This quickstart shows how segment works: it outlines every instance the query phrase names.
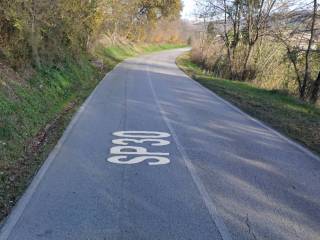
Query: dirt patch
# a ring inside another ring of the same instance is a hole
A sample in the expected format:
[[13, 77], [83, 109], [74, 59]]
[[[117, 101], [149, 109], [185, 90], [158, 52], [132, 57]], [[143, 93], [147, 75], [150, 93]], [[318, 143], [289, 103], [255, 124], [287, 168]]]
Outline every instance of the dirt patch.
[[25, 79], [23, 78], [15, 71], [5, 63], [0, 61], [0, 79], [7, 82], [14, 82], [19, 84], [23, 84], [25, 83]]
[[14, 100], [17, 99], [17, 96], [14, 91], [13, 84], [18, 85], [24, 85], [25, 83], [25, 79], [21, 77], [18, 73], [8, 66], [9, 65], [3, 62], [0, 62], [0, 87], [5, 91], [3, 91], [9, 98], [10, 99]]

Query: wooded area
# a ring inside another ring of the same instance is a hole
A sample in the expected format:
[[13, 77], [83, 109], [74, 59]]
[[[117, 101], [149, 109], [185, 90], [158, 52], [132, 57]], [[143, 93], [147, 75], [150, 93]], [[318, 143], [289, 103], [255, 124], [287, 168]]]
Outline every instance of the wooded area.
[[269, 89], [277, 89], [299, 97], [302, 100], [315, 104], [319, 97], [320, 73], [320, 37], [319, 6], [318, 0], [302, 1], [280, 0], [198, 0], [197, 4], [200, 30], [197, 39], [193, 44], [192, 59], [217, 76], [237, 80], [251, 82], [261, 87]]
[[[29, 63], [38, 68], [43, 64], [52, 63], [56, 63], [62, 59], [68, 54], [77, 55], [94, 47], [96, 42], [104, 35], [115, 43], [119, 43], [123, 39], [130, 41], [156, 41], [177, 42], [181, 40], [178, 31], [166, 31], [172, 26], [178, 24], [182, 4], [180, 0], [171, 0], [167, 1], [159, 0], [154, 0], [150, 1], [144, 0], [123, 1], [107, 0], [56, 0], [52, 1], [44, 0], [4, 0], [0, 2], [0, 58], [9, 61], [10, 65], [16, 68]], [[166, 23], [165, 32], [159, 34], [159, 30], [164, 22]], [[154, 29], [158, 31], [152, 34]]]

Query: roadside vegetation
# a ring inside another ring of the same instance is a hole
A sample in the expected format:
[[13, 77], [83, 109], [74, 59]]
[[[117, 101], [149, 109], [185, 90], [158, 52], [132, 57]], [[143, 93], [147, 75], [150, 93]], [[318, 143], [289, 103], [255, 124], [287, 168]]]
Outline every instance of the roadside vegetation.
[[257, 119], [259, 119], [280, 132], [301, 143], [320, 155], [320, 109], [313, 105], [302, 101], [293, 96], [288, 95], [287, 93], [280, 90], [271, 90], [260, 88], [253, 83], [243, 82], [234, 80], [230, 80], [216, 77], [193, 61], [190, 53], [178, 57], [177, 62], [178, 66], [188, 75], [206, 87]]
[[304, 101], [315, 105], [319, 104], [320, 86], [320, 37], [319, 0], [298, 1], [288, 0], [210, 0], [198, 0], [197, 5], [197, 13], [199, 20], [196, 25], [198, 26], [198, 36], [193, 40], [191, 56], [192, 60], [208, 71], [214, 76], [244, 82], [249, 82], [263, 89], [279, 90]]
[[92, 0], [88, 1], [58, 0], [50, 1], [34, 0], [18, 1], [6, 0], [0, 2], [0, 220], [5, 217], [15, 203], [58, 140], [75, 112], [107, 72], [111, 70], [117, 64], [126, 58], [146, 53], [180, 47], [186, 43], [186, 39], [183, 33], [184, 24], [179, 19], [182, 5], [180, 0], [176, 0], [166, 3], [162, 1], [146, 1], [142, 0], [126, 1]]

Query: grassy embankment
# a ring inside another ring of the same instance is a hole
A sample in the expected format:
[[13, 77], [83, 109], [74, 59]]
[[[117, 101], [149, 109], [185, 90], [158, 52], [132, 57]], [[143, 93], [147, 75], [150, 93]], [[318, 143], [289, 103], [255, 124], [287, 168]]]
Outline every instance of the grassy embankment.
[[10, 79], [0, 72], [0, 105], [0, 219], [7, 215], [11, 208], [15, 203], [30, 181], [35, 173], [54, 146], [62, 134], [66, 126], [77, 109], [91, 92], [107, 71], [112, 69], [116, 64], [129, 57], [135, 56], [139, 54], [175, 48], [180, 46], [167, 44], [163, 45], [117, 46], [99, 49], [96, 54], [100, 61], [100, 66], [94, 66], [88, 57], [84, 56], [77, 60], [67, 59], [58, 67], [44, 67], [39, 71], [33, 74], [32, 79], [24, 79], [18, 76], [16, 80]]
[[305, 103], [300, 102], [299, 100], [293, 97], [276, 90], [267, 90], [259, 88], [249, 83], [216, 78], [202, 70], [199, 66], [192, 62], [189, 53], [181, 56], [177, 59], [177, 63], [183, 71], [201, 84], [235, 105], [255, 118], [259, 119], [280, 132], [301, 143], [320, 155], [320, 110], [318, 107]]

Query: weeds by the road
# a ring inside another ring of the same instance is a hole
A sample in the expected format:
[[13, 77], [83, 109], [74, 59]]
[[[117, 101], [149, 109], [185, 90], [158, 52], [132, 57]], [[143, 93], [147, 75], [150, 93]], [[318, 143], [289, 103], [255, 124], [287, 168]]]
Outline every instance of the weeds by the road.
[[320, 154], [320, 110], [318, 107], [302, 102], [291, 96], [276, 90], [269, 90], [261, 89], [249, 83], [228, 80], [214, 77], [210, 74], [203, 70], [197, 65], [191, 61], [189, 53], [181, 56], [177, 59], [177, 63], [182, 70], [194, 79], [249, 114], [254, 117], [261, 120], [279, 131], [306, 146], [310, 149]]

